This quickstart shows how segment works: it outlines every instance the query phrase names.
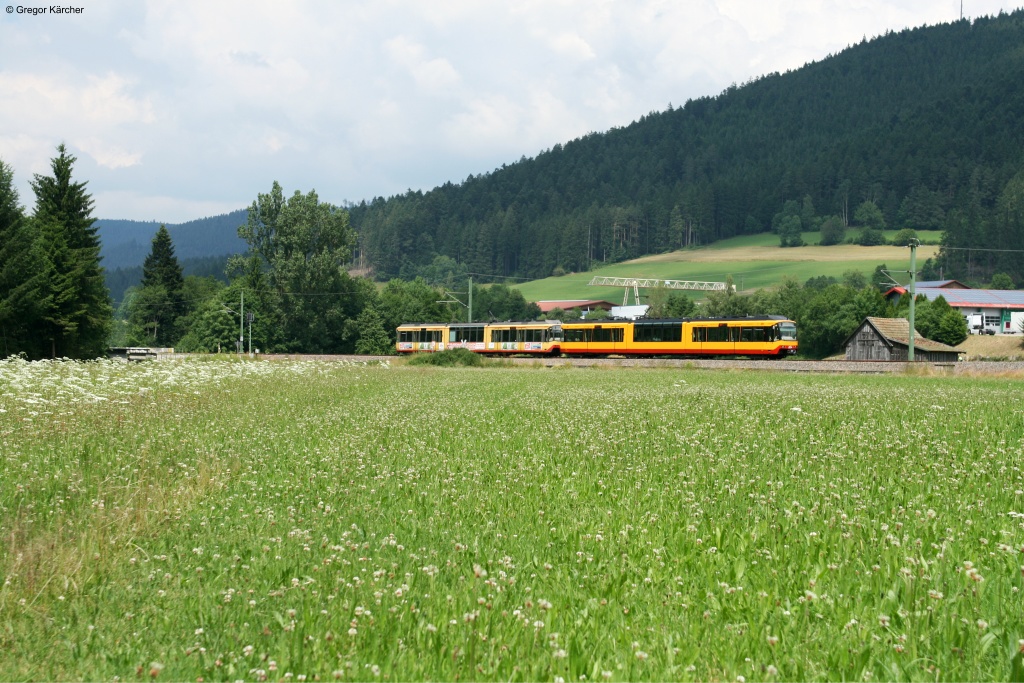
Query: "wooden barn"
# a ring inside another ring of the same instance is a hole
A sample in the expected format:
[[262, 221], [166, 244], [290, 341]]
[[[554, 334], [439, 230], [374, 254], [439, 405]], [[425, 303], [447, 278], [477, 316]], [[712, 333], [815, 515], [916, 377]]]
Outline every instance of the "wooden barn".
[[[909, 321], [904, 318], [891, 319], [887, 318], [867, 317], [858, 328], [845, 342], [845, 360], [906, 361], [908, 356], [909, 342]], [[914, 341], [915, 347], [915, 361], [934, 362], [957, 362], [960, 353], [953, 347], [925, 338], [915, 331]]]

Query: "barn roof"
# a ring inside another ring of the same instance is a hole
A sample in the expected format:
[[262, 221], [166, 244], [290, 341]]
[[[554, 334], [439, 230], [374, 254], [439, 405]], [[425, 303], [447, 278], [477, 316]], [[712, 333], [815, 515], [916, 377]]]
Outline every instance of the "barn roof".
[[915, 285], [920, 288], [943, 288], [970, 289], [970, 287], [956, 280], [953, 279], [949, 280], [919, 281]]
[[[870, 325], [890, 346], [894, 343], [909, 347], [909, 321], [904, 318], [889, 318], [867, 317], [857, 329], [845, 340], [844, 347], [848, 344], [865, 324]], [[915, 330], [914, 339], [915, 348], [922, 351], [958, 353], [957, 349], [939, 342], [927, 339]]]

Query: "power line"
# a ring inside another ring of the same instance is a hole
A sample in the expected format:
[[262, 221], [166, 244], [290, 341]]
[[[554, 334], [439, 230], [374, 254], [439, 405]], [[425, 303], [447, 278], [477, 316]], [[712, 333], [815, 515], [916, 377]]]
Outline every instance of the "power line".
[[490, 274], [475, 272], [466, 272], [467, 275], [472, 275], [489, 278], [506, 279], [525, 281], [532, 281], [539, 278], [531, 278], [512, 276]]
[[1002, 249], [984, 248], [962, 247], [958, 247], [940, 246], [940, 252], [944, 250], [949, 251], [953, 250], [960, 251], [974, 251], [991, 252], [1014, 253], [1024, 253], [1024, 250], [1020, 249]]

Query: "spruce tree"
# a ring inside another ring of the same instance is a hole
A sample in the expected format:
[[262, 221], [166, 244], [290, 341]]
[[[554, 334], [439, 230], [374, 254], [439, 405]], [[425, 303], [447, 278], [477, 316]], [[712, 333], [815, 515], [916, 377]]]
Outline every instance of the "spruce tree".
[[29, 224], [18, 201], [18, 194], [13, 185], [13, 171], [0, 160], [0, 358], [21, 352], [35, 358], [42, 352], [33, 342], [31, 331], [39, 316], [38, 295], [40, 268], [38, 247], [32, 237]]
[[93, 201], [85, 189], [86, 183], [72, 182], [72, 170], [76, 160], [62, 144], [57, 147], [58, 155], [51, 160], [52, 176], [35, 175], [31, 185], [36, 197], [34, 227], [43, 253], [42, 280], [40, 290], [41, 320], [33, 332], [53, 357], [94, 358], [104, 354], [112, 321], [112, 309], [100, 261], [100, 247], [92, 211]]
[[184, 280], [181, 267], [175, 255], [172, 240], [165, 226], [161, 225], [153, 239], [151, 251], [144, 261], [141, 288], [134, 298], [130, 318], [135, 326], [145, 330], [145, 340], [155, 346], [171, 346], [180, 335], [178, 320], [187, 313], [184, 298]]

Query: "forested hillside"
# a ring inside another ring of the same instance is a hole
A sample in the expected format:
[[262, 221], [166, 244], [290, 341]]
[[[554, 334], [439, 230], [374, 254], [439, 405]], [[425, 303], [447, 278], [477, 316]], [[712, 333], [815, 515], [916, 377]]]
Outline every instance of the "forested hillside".
[[499, 276], [543, 277], [559, 271], [587, 270], [594, 261], [614, 261], [769, 229], [788, 201], [799, 203], [805, 220], [820, 222], [833, 215], [844, 225], [855, 224], [855, 208], [868, 201], [879, 207], [886, 227], [947, 230], [941, 263], [948, 277], [985, 278], [995, 270], [1009, 272], [1018, 283], [1024, 275], [1017, 253], [959, 251], [953, 247], [1024, 249], [1024, 88], [1024, 11], [1008, 15], [889, 33], [787, 74], [770, 74], [722, 93], [649, 114], [626, 127], [594, 133], [460, 183], [361, 204], [352, 208], [352, 221], [359, 234], [360, 259], [380, 278], [415, 275], [440, 255], [450, 257], [470, 272]]

